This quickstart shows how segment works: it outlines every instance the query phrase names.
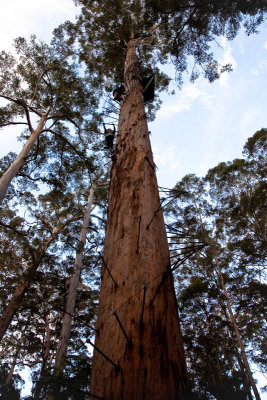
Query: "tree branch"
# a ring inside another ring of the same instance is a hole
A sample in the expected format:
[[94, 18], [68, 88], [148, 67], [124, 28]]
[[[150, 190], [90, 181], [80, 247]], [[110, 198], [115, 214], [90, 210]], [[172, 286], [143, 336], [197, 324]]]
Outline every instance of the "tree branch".
[[3, 221], [0, 221], [0, 225], [6, 228], [10, 229], [14, 232], [22, 236], [27, 236], [28, 234], [29, 233], [24, 233], [19, 231], [11, 226], [2, 222]]
[[56, 67], [51, 67], [49, 68], [48, 68], [43, 72], [39, 76], [37, 80], [37, 84], [36, 82], [34, 93], [29, 105], [30, 108], [36, 96], [38, 88], [38, 86], [41, 80], [46, 73], [55, 68]]
[[5, 99], [13, 102], [23, 107], [24, 111], [25, 111], [26, 117], [30, 132], [32, 133], [34, 131], [31, 123], [29, 109], [27, 105], [23, 100], [15, 99], [11, 97], [4, 95], [0, 95], [0, 97], [5, 98]]
[[0, 124], [0, 128], [1, 127], [12, 125], [28, 125], [28, 123], [24, 122], [15, 122], [9, 121], [3, 124]]
[[49, 128], [48, 128], [43, 131], [44, 132], [50, 132], [64, 140], [76, 153], [77, 154], [82, 158], [86, 160], [88, 160], [88, 159], [84, 154], [68, 141], [68, 139], [64, 137], [64, 136], [57, 132]]

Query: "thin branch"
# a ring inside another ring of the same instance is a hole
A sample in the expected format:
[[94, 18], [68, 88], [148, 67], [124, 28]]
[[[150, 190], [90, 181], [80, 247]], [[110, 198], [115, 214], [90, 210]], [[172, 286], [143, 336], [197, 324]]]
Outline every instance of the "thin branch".
[[24, 122], [15, 122], [9, 121], [3, 124], [0, 124], [0, 128], [1, 127], [12, 125], [27, 125], [28, 127], [28, 123]]
[[64, 136], [57, 132], [49, 128], [48, 128], [43, 131], [44, 132], [50, 132], [64, 140], [76, 153], [77, 154], [82, 158], [89, 161], [88, 159], [80, 150], [76, 149], [76, 147], [69, 142]]
[[65, 115], [60, 115], [62, 116], [56, 116], [58, 117], [54, 116], [50, 117], [46, 120], [53, 119], [54, 117], [54, 119], [53, 123], [46, 129], [52, 129], [55, 124], [61, 119], [65, 117]]
[[29, 110], [27, 106], [23, 101], [18, 100], [15, 102], [23, 107], [26, 114], [26, 117], [28, 124], [30, 132], [32, 133], [34, 130], [31, 123], [30, 115]]
[[0, 95], [0, 97], [5, 98], [5, 99], [13, 102], [23, 107], [24, 111], [25, 111], [26, 117], [31, 134], [34, 131], [31, 123], [29, 109], [26, 103], [25, 103], [21, 100], [12, 98], [12, 97], [4, 95]]
[[34, 92], [32, 99], [31, 99], [29, 107], [31, 106], [36, 96], [38, 88], [38, 86], [41, 80], [46, 73], [51, 70], [55, 68], [55, 66], [53, 67], [48, 68], [43, 72], [41, 73], [37, 80], [37, 81]]
[[19, 231], [11, 226], [2, 222], [3, 221], [0, 221], [0, 225], [6, 228], [10, 229], [14, 232], [20, 235], [25, 237], [26, 235], [27, 237], [28, 233], [24, 233]]
[[40, 117], [42, 117], [42, 113], [38, 111], [37, 111], [36, 107], [29, 106], [29, 110], [36, 114]]

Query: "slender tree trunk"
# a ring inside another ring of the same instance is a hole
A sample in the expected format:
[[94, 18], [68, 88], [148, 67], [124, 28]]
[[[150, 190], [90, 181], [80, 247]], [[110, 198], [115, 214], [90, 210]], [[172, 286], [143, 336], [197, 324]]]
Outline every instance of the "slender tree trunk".
[[69, 340], [71, 331], [72, 321], [72, 316], [74, 312], [76, 299], [77, 295], [77, 291], [80, 279], [80, 275], [83, 263], [83, 257], [84, 249], [86, 242], [86, 238], [89, 226], [89, 222], [92, 208], [93, 201], [93, 197], [96, 185], [93, 183], [90, 189], [86, 207], [84, 214], [82, 226], [80, 234], [80, 239], [78, 249], [76, 256], [74, 265], [73, 274], [70, 280], [67, 297], [66, 305], [63, 320], [59, 343], [57, 351], [55, 364], [54, 369], [54, 377], [59, 376], [63, 373]]
[[134, 39], [128, 45], [125, 67], [125, 75], [126, 97], [121, 105], [117, 142], [111, 174], [109, 197], [109, 207], [103, 258], [102, 279], [91, 381], [91, 394], [107, 400], [163, 400], [185, 399], [188, 388], [186, 366], [177, 312], [177, 306], [170, 268], [169, 252], [162, 211], [161, 210], [154, 164], [149, 137], [137, 62]]
[[260, 396], [255, 383], [248, 361], [246, 354], [245, 349], [236, 321], [235, 317], [233, 313], [230, 299], [226, 289], [223, 276], [221, 270], [219, 262], [215, 251], [213, 251], [215, 262], [219, 273], [219, 277], [223, 290], [226, 301], [228, 311], [230, 316], [230, 320], [233, 326], [237, 339], [240, 348], [241, 354], [243, 361], [248, 377], [250, 383], [254, 393], [256, 400], [261, 400]]
[[18, 284], [8, 305], [7, 305], [0, 318], [0, 343], [15, 314], [21, 305], [21, 303], [25, 293], [28, 289], [33, 278], [33, 276], [39, 266], [44, 255], [50, 244], [54, 240], [58, 233], [58, 229], [55, 229], [48, 240], [43, 245], [40, 250], [37, 258], [32, 264], [28, 266], [27, 270], [23, 273], [22, 277]]
[[7, 191], [10, 184], [13, 179], [17, 174], [21, 167], [25, 164], [27, 156], [33, 147], [38, 137], [39, 137], [43, 130], [47, 114], [41, 118], [35, 131], [31, 131], [31, 135], [23, 148], [12, 164], [10, 166], [5, 172], [0, 179], [0, 204], [2, 203]]
[[41, 395], [41, 391], [45, 392], [45, 388], [44, 387], [47, 383], [47, 378], [48, 374], [47, 367], [47, 363], [49, 355], [50, 349], [50, 343], [51, 335], [50, 324], [50, 320], [48, 315], [45, 315], [44, 320], [45, 318], [45, 339], [43, 357], [39, 379], [34, 390], [34, 400], [39, 400]]
[[12, 362], [12, 364], [6, 379], [5, 385], [8, 386], [11, 380], [16, 366], [19, 353], [24, 339], [24, 335], [22, 335], [19, 340], [17, 344], [16, 349]]

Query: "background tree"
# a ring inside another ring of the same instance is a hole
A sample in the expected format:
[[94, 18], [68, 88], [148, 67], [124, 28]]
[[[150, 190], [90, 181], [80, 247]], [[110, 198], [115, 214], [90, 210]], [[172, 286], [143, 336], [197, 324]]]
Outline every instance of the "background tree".
[[96, 115], [97, 100], [93, 81], [82, 75], [82, 70], [75, 61], [75, 54], [70, 46], [65, 46], [57, 44], [55, 39], [50, 46], [42, 42], [38, 42], [34, 35], [29, 43], [23, 38], [15, 39], [15, 47], [17, 54], [17, 58], [2, 51], [0, 58], [0, 97], [8, 102], [0, 109], [0, 128], [12, 125], [21, 126], [27, 126], [27, 132], [23, 138], [26, 142], [22, 150], [5, 172], [0, 179], [0, 201], [3, 201], [9, 185], [22, 166], [29, 160], [28, 156], [35, 146], [37, 154], [41, 134], [49, 132], [55, 135], [62, 135], [71, 128], [77, 134], [84, 128], [89, 117]]
[[[246, 351], [251, 361], [257, 362], [261, 368], [265, 350], [262, 346], [264, 342], [264, 293], [266, 287], [262, 273], [266, 260], [263, 231], [266, 223], [265, 204], [265, 178], [262, 173], [263, 161], [262, 155], [266, 146], [266, 130], [261, 130], [248, 140], [244, 148], [245, 159], [220, 164], [208, 172], [205, 180], [192, 176], [187, 176], [180, 181], [175, 189], [181, 193], [177, 201], [169, 206], [169, 227], [174, 249], [174, 259], [181, 257], [186, 242], [189, 247], [192, 234], [195, 240], [204, 240], [210, 244], [180, 268], [176, 278], [179, 282], [182, 325], [184, 330], [186, 347], [189, 357], [190, 370], [196, 390], [209, 398], [208, 392], [217, 398], [246, 398], [246, 394], [252, 399], [248, 386], [254, 382], [249, 383], [248, 375], [240, 352], [236, 334], [236, 323], [243, 344], [247, 347]], [[247, 150], [249, 143], [255, 152]]]
[[[15, 178], [5, 204], [1, 227], [2, 241], [1, 253], [2, 265], [2, 284], [5, 290], [1, 299], [3, 309], [6, 306], [31, 257], [35, 254], [41, 256], [38, 248], [45, 239], [54, 224], [61, 224], [56, 241], [42, 254], [42, 260], [33, 274], [28, 274], [27, 286], [31, 289], [24, 292], [20, 300], [18, 313], [14, 314], [13, 319], [3, 340], [3, 361], [11, 368], [20, 331], [27, 327], [24, 341], [17, 358], [16, 368], [30, 367], [34, 375], [34, 397], [47, 396], [46, 389], [54, 365], [56, 350], [58, 345], [62, 314], [64, 313], [66, 294], [74, 260], [73, 255], [79, 248], [80, 223], [82, 219], [91, 175], [104, 171], [101, 156], [89, 154], [92, 147], [96, 146], [95, 135], [82, 134], [76, 142], [66, 130], [63, 135], [46, 135], [40, 143], [39, 148], [44, 148], [46, 152], [38, 171], [34, 171], [34, 160], [23, 166], [19, 173]], [[83, 387], [76, 375], [82, 374], [78, 366], [84, 365], [87, 382], [90, 371], [90, 356], [85, 356], [86, 340], [92, 333], [95, 314], [94, 310], [96, 301], [98, 273], [97, 266], [98, 251], [101, 245], [101, 238], [98, 233], [98, 225], [102, 226], [104, 219], [100, 210], [105, 208], [105, 189], [100, 187], [95, 196], [97, 203], [96, 216], [92, 216], [96, 223], [90, 222], [90, 236], [85, 246], [84, 261], [84, 269], [81, 273], [81, 281], [77, 296], [77, 310], [74, 314], [75, 320], [70, 346], [70, 356], [67, 363], [67, 377], [64, 382], [66, 394], [70, 385], [75, 386], [77, 399], [77, 387]], [[15, 209], [19, 197], [19, 209]], [[89, 265], [96, 267], [90, 272]], [[30, 195], [29, 188], [34, 188]], [[29, 322], [28, 315], [33, 316]], [[8, 203], [13, 210], [8, 209]], [[38, 197], [38, 188], [41, 192]]]

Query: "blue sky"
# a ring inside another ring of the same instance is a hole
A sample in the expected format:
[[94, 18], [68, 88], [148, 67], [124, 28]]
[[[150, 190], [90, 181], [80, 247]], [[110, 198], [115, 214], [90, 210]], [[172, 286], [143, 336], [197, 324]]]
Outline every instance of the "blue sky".
[[160, 183], [165, 186], [172, 186], [179, 179], [188, 173], [194, 173], [198, 175], [204, 175], [208, 169], [216, 165], [221, 161], [227, 161], [241, 156], [242, 148], [247, 138], [253, 135], [257, 130], [267, 126], [266, 102], [267, 98], [267, 27], [262, 25], [261, 34], [248, 37], [242, 32], [234, 41], [228, 42], [222, 38], [221, 44], [225, 51], [219, 51], [220, 59], [224, 62], [232, 62], [233, 72], [224, 74], [221, 79], [212, 84], [203, 79], [196, 81], [194, 85], [187, 84], [174, 96], [164, 95], [162, 108], [158, 113], [156, 121], [149, 125], [152, 132], [152, 145], [155, 155], [156, 163], [159, 168], [158, 174]]
[[[166, 94], [162, 96], [163, 104], [154, 122], [149, 124], [153, 151], [158, 170], [158, 178], [160, 186], [171, 187], [186, 174], [193, 173], [204, 176], [208, 169], [216, 165], [221, 161], [227, 161], [241, 156], [242, 149], [247, 138], [263, 127], [267, 128], [267, 26], [260, 27], [260, 34], [247, 37], [242, 31], [234, 41], [228, 42], [222, 38], [220, 43], [224, 50], [218, 49], [219, 59], [224, 63], [232, 62], [233, 72], [224, 74], [220, 80], [210, 85], [205, 79], [200, 79], [193, 85], [185, 82], [183, 89], [172, 96]], [[27, 37], [33, 33], [43, 40], [50, 40], [53, 28], [67, 19], [74, 19], [76, 9], [72, 0], [2, 0], [1, 4], [0, 25], [0, 50], [10, 50], [14, 37], [21, 36]], [[0, 131], [1, 138], [0, 157], [11, 151], [19, 151], [21, 143], [16, 141], [17, 130], [13, 127]], [[267, 399], [266, 393], [261, 399]], [[170, 68], [170, 75], [175, 75]]]

